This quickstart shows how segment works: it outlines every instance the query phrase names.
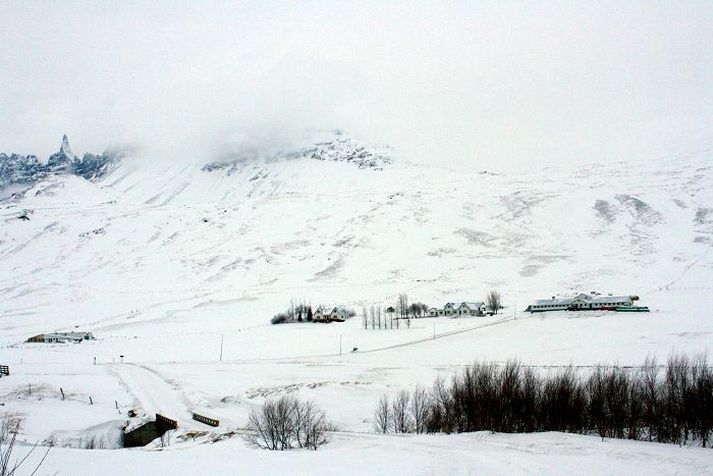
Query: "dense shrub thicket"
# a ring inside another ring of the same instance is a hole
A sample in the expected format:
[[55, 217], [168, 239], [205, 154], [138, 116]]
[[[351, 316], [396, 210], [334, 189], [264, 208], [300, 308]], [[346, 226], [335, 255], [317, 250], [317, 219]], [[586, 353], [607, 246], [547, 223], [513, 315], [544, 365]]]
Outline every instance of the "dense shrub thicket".
[[412, 392], [401, 391], [391, 400], [383, 396], [375, 412], [375, 428], [381, 432], [468, 432], [486, 430], [501, 432], [563, 431], [599, 435], [603, 437], [635, 439], [680, 444], [697, 443], [704, 447], [710, 446], [713, 433], [713, 372], [705, 356], [693, 357], [676, 354], [670, 357], [665, 365], [657, 365], [655, 359], [648, 358], [642, 367], [596, 366], [589, 372], [579, 372], [571, 367], [548, 372], [539, 372], [516, 361], [501, 365], [490, 363], [476, 363], [464, 369], [449, 382], [439, 377], [429, 390], [419, 386]]

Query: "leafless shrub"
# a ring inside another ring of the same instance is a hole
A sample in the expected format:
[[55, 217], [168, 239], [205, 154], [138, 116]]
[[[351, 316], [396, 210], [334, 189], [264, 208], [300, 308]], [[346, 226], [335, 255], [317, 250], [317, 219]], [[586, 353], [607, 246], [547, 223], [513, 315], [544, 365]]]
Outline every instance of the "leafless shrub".
[[302, 448], [316, 449], [326, 442], [325, 434], [333, 428], [327, 420], [325, 413], [319, 409], [311, 402], [303, 402], [291, 396], [283, 396], [276, 400], [267, 400], [260, 411], [251, 412], [248, 422], [248, 431], [244, 439], [258, 447], [271, 450], [287, 450], [295, 447]]
[[[21, 470], [26, 474], [34, 475], [43, 464], [51, 448], [48, 447], [37, 464], [34, 469], [24, 467], [27, 460], [38, 446], [37, 444], [31, 447], [29, 451], [22, 457], [13, 459], [13, 453], [15, 446], [17, 435], [20, 430], [22, 419], [16, 415], [5, 413], [0, 418], [0, 476], [14, 476]], [[27, 473], [24, 472], [27, 468]]]
[[[476, 363], [467, 367], [447, 384], [440, 376], [428, 392], [418, 386], [411, 395], [404, 391], [398, 393], [390, 405], [387, 396], [382, 397], [376, 412], [376, 428], [382, 432], [466, 432], [484, 430], [504, 432], [560, 431], [593, 434], [611, 438], [644, 439], [680, 444], [700, 443], [704, 447], [709, 445], [713, 434], [713, 371], [704, 356], [694, 358], [676, 354], [669, 358], [666, 366], [662, 370], [651, 357], [638, 369], [615, 366], [597, 366], [587, 374], [579, 374], [570, 366], [551, 372], [536, 372], [514, 360], [502, 365], [490, 363]], [[403, 411], [410, 403], [409, 412]]]

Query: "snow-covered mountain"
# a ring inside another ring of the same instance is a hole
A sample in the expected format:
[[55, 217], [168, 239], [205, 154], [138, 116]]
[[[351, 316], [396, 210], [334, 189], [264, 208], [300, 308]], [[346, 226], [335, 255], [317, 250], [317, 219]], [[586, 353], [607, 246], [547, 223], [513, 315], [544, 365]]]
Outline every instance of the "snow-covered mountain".
[[[24, 417], [22, 439], [74, 446], [119, 446], [127, 418], [135, 424], [160, 412], [181, 421], [176, 440], [186, 447], [230, 437], [267, 398], [292, 393], [316, 402], [345, 433], [335, 434], [326, 451], [368, 447], [418, 448], [419, 441], [370, 435], [374, 405], [380, 396], [450, 375], [472, 360], [504, 361], [513, 356], [537, 368], [574, 364], [584, 369], [599, 362], [639, 365], [647, 355], [710, 351], [710, 293], [713, 287], [713, 169], [710, 150], [651, 162], [596, 164], [513, 174], [440, 168], [406, 162], [386, 147], [371, 147], [343, 134], [333, 133], [283, 148], [238, 147], [218, 157], [158, 160], [132, 155], [98, 162], [97, 173], [81, 174], [66, 141], [41, 173], [32, 172], [38, 160], [1, 158], [29, 179], [13, 181], [0, 206], [0, 363], [11, 365], [12, 378], [0, 380], [0, 395], [7, 411]], [[429, 304], [481, 299], [490, 288], [500, 290], [506, 308], [496, 317], [418, 319], [401, 329], [364, 329], [360, 317], [329, 325], [306, 323], [270, 326], [270, 316], [283, 310], [292, 298], [353, 307], [394, 304], [398, 292]], [[555, 294], [594, 291], [639, 295], [651, 314], [593, 312], [524, 314], [530, 300]], [[623, 455], [616, 467], [628, 468], [650, 458], [639, 455], [673, 450], [585, 437], [562, 445], [566, 435], [554, 433], [541, 442], [536, 435], [524, 435], [520, 444], [508, 438], [507, 447], [539, 445], [546, 454], [581, 453], [582, 444]], [[473, 446], [463, 446], [454, 454], [452, 439], [441, 435], [422, 442], [442, 465], [468, 468]], [[74, 329], [93, 332], [98, 339], [76, 344], [24, 344], [35, 333]], [[236, 439], [194, 450], [203, 456], [215, 448], [234, 448], [248, 459], [256, 453]], [[190, 418], [193, 411], [220, 419], [220, 429], [210, 428]], [[478, 448], [503, 446], [497, 435], [477, 436]], [[700, 469], [707, 456], [696, 453], [677, 465]], [[67, 464], [74, 456], [59, 447], [57, 461]], [[136, 461], [132, 453], [117, 452], [124, 462]]]
[[[254, 299], [273, 295], [302, 297], [321, 302], [385, 302], [394, 294], [404, 290], [434, 304], [451, 299], [480, 298], [489, 288], [499, 288], [510, 304], [525, 306], [531, 298], [578, 290], [642, 294], [694, 273], [699, 284], [713, 278], [709, 252], [713, 237], [713, 178], [709, 151], [657, 161], [544, 169], [536, 173], [506, 174], [427, 167], [396, 159], [388, 148], [367, 147], [337, 131], [312, 143], [264, 155], [254, 150], [236, 152], [222, 160], [157, 162], [107, 154], [74, 159], [65, 136], [60, 150], [43, 166], [34, 157], [0, 156], [6, 184], [26, 184], [26, 188], [1, 203], [0, 262], [5, 313], [31, 305], [24, 323], [45, 322], [49, 310], [65, 310], [53, 322], [58, 328], [152, 307], [156, 302], [189, 301], [195, 305], [219, 300]], [[282, 306], [266, 300], [265, 308]], [[690, 269], [703, 259], [706, 266]]]
[[9, 155], [0, 152], [0, 198], [8, 195], [2, 193], [4, 189], [21, 189], [41, 181], [51, 175], [66, 174], [73, 174], [88, 180], [97, 180], [107, 173], [111, 166], [121, 159], [122, 153], [118, 151], [106, 151], [100, 155], [87, 153], [80, 159], [72, 153], [68, 138], [65, 134], [62, 139], [60, 150], [49, 157], [46, 163], [42, 163], [35, 155], [24, 156], [16, 153]]

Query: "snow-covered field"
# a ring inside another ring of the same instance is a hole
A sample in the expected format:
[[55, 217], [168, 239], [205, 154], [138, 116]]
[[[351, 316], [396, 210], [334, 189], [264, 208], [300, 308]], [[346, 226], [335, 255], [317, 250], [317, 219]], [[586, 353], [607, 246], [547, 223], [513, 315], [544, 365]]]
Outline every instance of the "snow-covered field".
[[[181, 421], [171, 449], [93, 450], [53, 448], [46, 463], [47, 473], [94, 474], [121, 467], [122, 474], [141, 474], [148, 468], [163, 474], [229, 473], [255, 471], [302, 473], [608, 473], [641, 472], [701, 474], [712, 471], [713, 451], [555, 433], [530, 435], [380, 436], [371, 433], [373, 410], [379, 396], [449, 375], [476, 359], [503, 361], [513, 357], [542, 368], [572, 364], [583, 370], [596, 363], [640, 364], [648, 354], [664, 358], [674, 351], [696, 353], [712, 350], [713, 232], [713, 175], [709, 150], [654, 162], [599, 165], [517, 174], [447, 170], [395, 160], [381, 169], [303, 157], [266, 162], [255, 160], [208, 172], [191, 159], [164, 164], [128, 157], [103, 179], [93, 183], [73, 175], [56, 175], [36, 184], [21, 197], [0, 202], [0, 364], [11, 365], [11, 377], [0, 379], [0, 410], [23, 416], [22, 439], [76, 446], [96, 435], [109, 448], [130, 408], [147, 415], [159, 412]], [[244, 426], [249, 412], [269, 397], [291, 392], [318, 403], [340, 430], [321, 451], [277, 454], [251, 449], [238, 437], [210, 445], [203, 439], [180, 441], [181, 432], [212, 429], [189, 418], [193, 410], [222, 420], [219, 433]], [[390, 305], [400, 291], [436, 307], [448, 301], [481, 300], [490, 288], [502, 292], [505, 308], [497, 317], [419, 319], [397, 330], [364, 330], [359, 316], [344, 323], [269, 325], [269, 319], [295, 299], [328, 305]], [[522, 311], [534, 298], [590, 290], [639, 295], [650, 314], [621, 314], [601, 312], [527, 314]], [[76, 329], [93, 332], [97, 340], [74, 344], [24, 344], [32, 334]], [[17, 219], [26, 209], [30, 220]]]

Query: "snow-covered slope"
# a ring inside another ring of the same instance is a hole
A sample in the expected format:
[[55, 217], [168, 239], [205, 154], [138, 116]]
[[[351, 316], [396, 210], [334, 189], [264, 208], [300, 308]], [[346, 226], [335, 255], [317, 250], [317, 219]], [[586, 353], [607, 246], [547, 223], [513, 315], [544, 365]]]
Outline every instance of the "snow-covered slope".
[[[89, 180], [80, 174], [54, 173], [37, 178], [0, 204], [0, 363], [11, 363], [14, 377], [0, 381], [0, 397], [28, 419], [24, 437], [32, 441], [55, 434], [56, 441], [74, 441], [82, 430], [91, 435], [129, 408], [167, 412], [189, 425], [186, 415], [197, 409], [217, 417], [228, 427], [244, 425], [249, 410], [267, 397], [293, 391], [316, 401], [344, 431], [370, 431], [373, 406], [380, 395], [452, 372], [473, 359], [503, 360], [514, 356], [536, 366], [605, 362], [640, 363], [648, 353], [664, 357], [671, 351], [697, 352], [709, 350], [713, 328], [710, 314], [713, 273], [713, 175], [710, 150], [648, 162], [589, 165], [516, 174], [428, 167], [401, 160], [388, 149], [365, 146], [340, 133], [309, 143], [268, 153], [242, 149], [218, 159], [181, 158], [168, 162], [128, 156]], [[490, 288], [500, 290], [506, 307], [502, 315], [475, 319], [423, 319], [397, 331], [363, 330], [359, 317], [342, 324], [269, 326], [269, 318], [295, 298], [317, 304], [392, 304], [400, 291], [430, 304], [481, 299]], [[647, 315], [543, 313], [534, 317], [521, 312], [532, 299], [574, 291], [636, 294], [655, 311]], [[75, 327], [94, 332], [99, 340], [78, 345], [22, 344], [32, 334]], [[44, 391], [42, 400], [23, 392], [29, 384]], [[82, 418], [53, 418], [49, 414], [82, 411]], [[70, 401], [55, 399], [59, 387], [76, 396]], [[368, 444], [345, 437], [336, 448]], [[398, 438], [383, 444], [399, 446]]]
[[[206, 169], [201, 163], [179, 161], [165, 164], [125, 160], [102, 179], [90, 182], [73, 175], [54, 175], [35, 183], [22, 198], [1, 202], [0, 252], [5, 313], [31, 305], [33, 311], [12, 322], [25, 332], [82, 324], [143, 310], [160, 302], [187, 300], [196, 305], [214, 300], [255, 299], [272, 294], [310, 299], [314, 302], [384, 301], [392, 294], [405, 290], [435, 305], [450, 299], [480, 298], [490, 288], [500, 289], [508, 305], [525, 305], [531, 298], [575, 290], [641, 294], [671, 283], [706, 256], [713, 235], [713, 175], [705, 154], [648, 163], [623, 163], [605, 167], [596, 165], [519, 175], [444, 170], [397, 162], [385, 167], [359, 168], [346, 161], [313, 160], [305, 155], [267, 160], [257, 158]], [[16, 219], [26, 211], [30, 220]], [[709, 267], [697, 271], [708, 276]], [[283, 303], [270, 302], [278, 310]]]

